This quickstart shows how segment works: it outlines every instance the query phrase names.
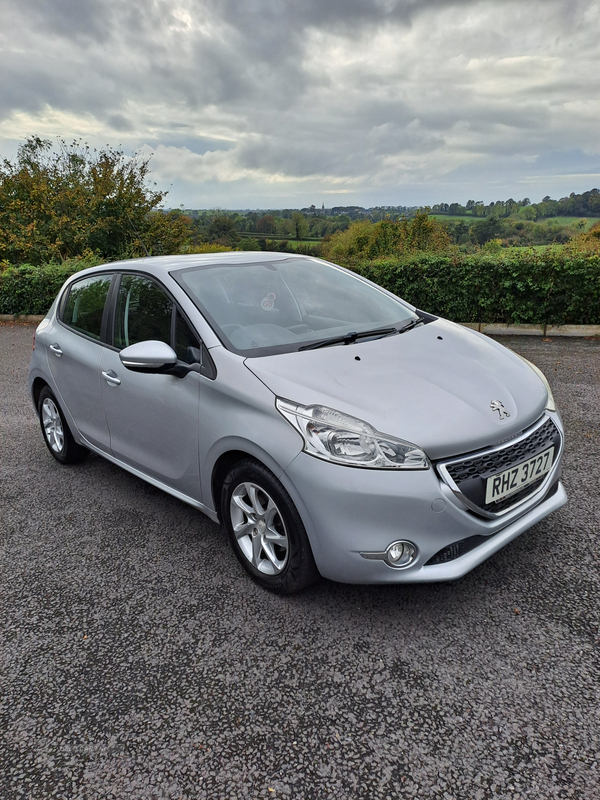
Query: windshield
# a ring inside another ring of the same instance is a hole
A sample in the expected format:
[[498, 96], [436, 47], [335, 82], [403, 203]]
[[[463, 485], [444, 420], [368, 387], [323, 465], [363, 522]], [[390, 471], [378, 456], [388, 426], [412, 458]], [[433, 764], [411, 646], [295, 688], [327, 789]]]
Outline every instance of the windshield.
[[348, 334], [360, 334], [372, 330], [381, 336], [379, 329], [399, 328], [417, 317], [405, 304], [356, 276], [328, 263], [316, 259], [291, 257], [287, 259], [269, 261], [267, 255], [264, 261], [233, 264], [224, 263], [193, 267], [173, 272], [173, 276], [207, 318], [226, 347], [245, 356], [259, 356], [302, 349], [306, 345], [326, 339], [342, 339], [340, 345], [350, 341], [365, 341], [365, 337], [348, 338]]

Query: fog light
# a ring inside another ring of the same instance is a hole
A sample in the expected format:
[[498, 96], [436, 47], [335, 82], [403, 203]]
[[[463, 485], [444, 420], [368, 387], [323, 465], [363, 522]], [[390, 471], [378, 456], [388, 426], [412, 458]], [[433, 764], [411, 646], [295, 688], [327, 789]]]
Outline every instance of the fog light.
[[393, 567], [403, 568], [409, 566], [415, 560], [417, 552], [416, 548], [412, 543], [404, 541], [395, 542], [387, 547], [385, 559], [388, 564]]

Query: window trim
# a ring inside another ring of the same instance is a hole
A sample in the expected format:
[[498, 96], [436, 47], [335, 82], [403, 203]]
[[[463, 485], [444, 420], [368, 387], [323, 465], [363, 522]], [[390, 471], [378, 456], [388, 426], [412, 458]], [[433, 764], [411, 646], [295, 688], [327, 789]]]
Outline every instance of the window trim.
[[[123, 349], [114, 346], [114, 326], [116, 314], [116, 304], [121, 282], [123, 276], [128, 275], [143, 277], [152, 281], [166, 294], [173, 304], [171, 324], [171, 342], [175, 342], [176, 318], [177, 309], [185, 322], [198, 339], [202, 356], [202, 362], [199, 373], [204, 377], [211, 380], [215, 380], [217, 376], [217, 369], [209, 350], [201, 336], [178, 301], [160, 279], [153, 275], [141, 270], [123, 269], [121, 268], [95, 272], [87, 275], [75, 278], [66, 287], [59, 299], [56, 315], [57, 322], [68, 331], [98, 345], [118, 353]], [[82, 281], [92, 277], [110, 277], [111, 281], [105, 302], [101, 325], [101, 338], [97, 339], [69, 325], [62, 319], [67, 300], [73, 286]], [[178, 364], [186, 364], [178, 359]]]
[[[117, 276], [114, 270], [111, 271], [94, 273], [90, 275], [83, 276], [70, 282], [60, 299], [56, 317], [59, 324], [71, 332], [101, 346], [106, 346], [107, 342], [107, 323], [112, 301], [112, 294]], [[85, 280], [96, 277], [110, 277], [111, 279], [103, 310], [100, 331], [100, 338], [96, 338], [82, 330], [78, 329], [64, 321], [63, 317], [67, 302], [73, 287]]]
[[[170, 330], [171, 344], [175, 342], [176, 320], [177, 309], [187, 325], [196, 336], [198, 340], [202, 354], [202, 361], [200, 374], [211, 380], [217, 379], [217, 370], [213, 359], [201, 336], [173, 294], [156, 276], [140, 270], [121, 269], [113, 271], [114, 279], [107, 297], [105, 312], [108, 308], [105, 346], [116, 352], [120, 352], [122, 348], [114, 346], [114, 327], [116, 319], [116, 306], [122, 278], [129, 275], [146, 278], [158, 286], [167, 296], [173, 304]], [[187, 363], [178, 359], [178, 365]]]

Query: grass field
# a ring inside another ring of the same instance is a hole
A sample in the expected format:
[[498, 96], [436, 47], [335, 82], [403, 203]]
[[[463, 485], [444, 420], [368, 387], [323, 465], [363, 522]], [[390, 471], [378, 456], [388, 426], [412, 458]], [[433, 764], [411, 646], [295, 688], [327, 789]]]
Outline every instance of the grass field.
[[305, 239], [301, 240], [290, 239], [288, 242], [288, 247], [295, 249], [300, 245], [307, 245], [305, 244], [314, 245], [319, 244], [321, 240], [319, 239]]
[[430, 214], [429, 216], [435, 219], [442, 221], [454, 221], [452, 222], [464, 221], [470, 224], [479, 219], [483, 220], [485, 217], [478, 218], [471, 215], [458, 215], [436, 214]]
[[562, 225], [569, 226], [576, 224], [581, 219], [586, 219], [587, 223], [584, 230], [589, 230], [593, 225], [600, 221], [600, 218], [594, 217], [586, 217], [584, 218], [580, 217], [558, 216], [544, 220], [542, 220], [543, 222], [548, 221], [555, 220]]

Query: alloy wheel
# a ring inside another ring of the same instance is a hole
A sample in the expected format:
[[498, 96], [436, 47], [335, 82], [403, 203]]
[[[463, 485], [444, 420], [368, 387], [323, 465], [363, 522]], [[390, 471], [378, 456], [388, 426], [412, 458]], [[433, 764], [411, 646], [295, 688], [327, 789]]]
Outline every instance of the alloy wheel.
[[284, 521], [276, 504], [268, 493], [256, 483], [244, 482], [236, 487], [231, 496], [230, 505], [230, 514], [233, 532], [241, 552], [254, 568], [265, 575], [278, 575], [285, 569], [289, 556], [289, 541]]
[[46, 438], [51, 449], [58, 454], [62, 453], [64, 446], [64, 434], [62, 422], [58, 408], [51, 398], [47, 397], [43, 400], [42, 409], [42, 421]]

